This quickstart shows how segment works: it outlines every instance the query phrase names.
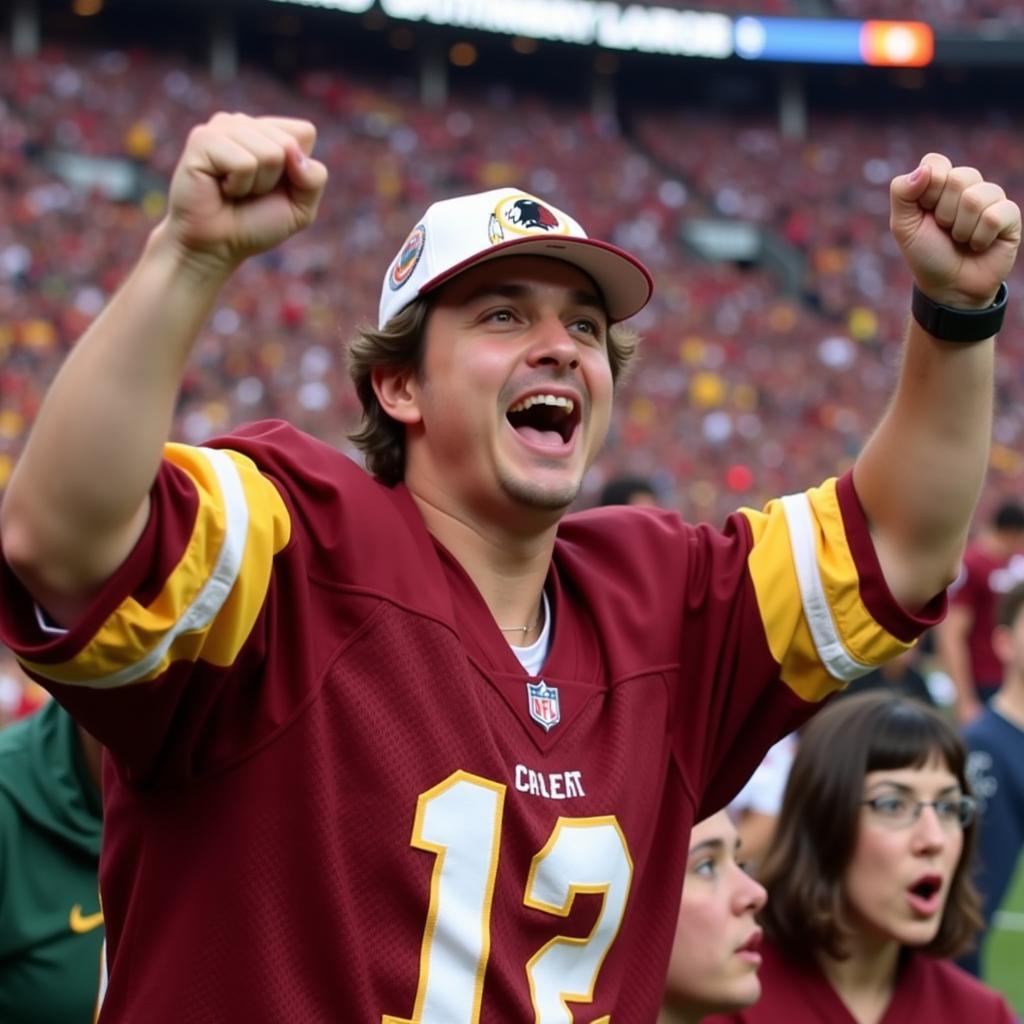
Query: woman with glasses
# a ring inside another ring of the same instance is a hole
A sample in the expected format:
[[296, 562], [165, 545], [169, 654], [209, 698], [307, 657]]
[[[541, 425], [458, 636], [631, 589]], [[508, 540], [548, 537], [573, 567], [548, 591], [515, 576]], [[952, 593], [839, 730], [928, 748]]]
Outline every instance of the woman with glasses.
[[691, 833], [683, 892], [659, 1024], [698, 1024], [708, 1013], [748, 1006], [761, 994], [757, 974], [761, 961], [759, 950], [762, 934], [754, 916], [765, 906], [766, 890], [746, 872], [738, 859], [740, 839], [736, 828], [725, 811], [720, 811], [696, 824]]
[[761, 917], [766, 936], [762, 947], [761, 1000], [751, 1008], [708, 1020], [766, 1024], [1009, 1024], [1015, 1019], [1004, 1000], [947, 960], [969, 947], [980, 924], [977, 896], [969, 880], [976, 803], [967, 791], [964, 748], [954, 729], [937, 712], [914, 700], [883, 693], [869, 693], [835, 702], [805, 728], [792, 768], [774, 836], [759, 873], [770, 897]]

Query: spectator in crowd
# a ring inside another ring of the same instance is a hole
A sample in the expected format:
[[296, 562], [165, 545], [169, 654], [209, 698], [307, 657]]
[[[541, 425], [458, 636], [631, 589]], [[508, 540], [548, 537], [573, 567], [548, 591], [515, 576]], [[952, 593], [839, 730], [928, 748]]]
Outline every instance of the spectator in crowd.
[[950, 604], [947, 617], [935, 630], [936, 646], [944, 667], [956, 687], [956, 713], [961, 724], [967, 724], [977, 717], [999, 687], [1003, 669], [992, 643], [998, 601], [1015, 583], [1024, 579], [1024, 507], [1015, 502], [1006, 502], [999, 506], [991, 520], [965, 551], [961, 572], [955, 584], [950, 588]]
[[[981, 714], [964, 729], [963, 735], [969, 751], [967, 769], [972, 791], [978, 800], [980, 813], [978, 856], [976, 880], [982, 896], [982, 909], [986, 928], [990, 925], [1005, 896], [1024, 848], [1024, 581], [1015, 585], [1000, 601], [992, 644], [1003, 665], [1003, 684]], [[975, 974], [980, 973], [980, 952], [975, 948], [960, 962]]]
[[681, 902], [659, 1024], [696, 1024], [708, 1014], [748, 1006], [759, 998], [760, 988], [757, 976], [761, 930], [754, 917], [765, 903], [765, 889], [748, 874], [747, 866], [736, 858], [742, 856], [742, 843], [726, 811], [720, 811], [696, 824], [691, 833]]
[[100, 956], [104, 933], [97, 878], [101, 840], [100, 747], [56, 702], [51, 700], [34, 713], [0, 731], [0, 1020], [7, 1024], [90, 1024], [94, 1019], [100, 975]]
[[600, 493], [598, 504], [602, 506], [615, 505], [634, 505], [655, 506], [659, 504], [657, 493], [652, 483], [647, 478], [632, 476], [621, 476], [612, 478], [605, 484]]
[[384, 274], [378, 319], [349, 348], [364, 420], [356, 436], [370, 472], [284, 422], [254, 424], [200, 447], [164, 444], [195, 334], [243, 259], [277, 245], [313, 220], [326, 179], [308, 121], [220, 114], [191, 133], [171, 183], [168, 211], [121, 290], [75, 346], [46, 396], [3, 499], [2, 634], [28, 667], [109, 749], [102, 886], [110, 967], [103, 1021], [352, 1018], [457, 1022], [564, 1018], [568, 1002], [625, 1024], [654, 1019], [661, 1000], [694, 808], [723, 807], [766, 751], [844, 680], [906, 648], [940, 614], [982, 482], [989, 440], [994, 346], [1020, 236], [1020, 212], [998, 186], [934, 153], [892, 182], [892, 232], [916, 281], [903, 373], [879, 428], [841, 479], [733, 517], [722, 531], [689, 525], [667, 510], [612, 507], [566, 517], [609, 427], [613, 390], [637, 340], [621, 324], [647, 302], [651, 278], [633, 255], [591, 238], [553, 204], [507, 187], [430, 205]]
[[946, 959], [967, 949], [980, 922], [978, 897], [969, 879], [976, 803], [969, 795], [965, 770], [966, 752], [954, 728], [937, 712], [915, 700], [876, 691], [836, 702], [803, 729], [773, 843], [758, 876], [770, 894], [761, 918], [765, 930], [760, 1002], [715, 1022], [741, 1024], [843, 1024], [851, 1020], [889, 1024], [957, 1024], [962, 1021], [1009, 1024], [1014, 1017], [1003, 999]]
[[798, 742], [797, 734], [793, 733], [784, 737], [771, 748], [741, 790], [728, 806], [729, 813], [736, 824], [744, 854], [744, 860], [750, 870], [755, 871], [770, 845]]
[[931, 706], [936, 704], [924, 676], [919, 669], [921, 658], [920, 647], [915, 647], [898, 655], [854, 681], [839, 695], [840, 699], [873, 690], [882, 690], [917, 699]]

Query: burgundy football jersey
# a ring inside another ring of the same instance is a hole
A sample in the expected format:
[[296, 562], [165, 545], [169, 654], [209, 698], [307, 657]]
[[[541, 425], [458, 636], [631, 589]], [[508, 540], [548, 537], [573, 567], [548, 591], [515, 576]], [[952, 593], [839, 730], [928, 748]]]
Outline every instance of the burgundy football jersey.
[[[1015, 1017], [1002, 997], [950, 962], [931, 958], [920, 953], [909, 953], [902, 964], [894, 992], [879, 1024], [1015, 1024]], [[774, 944], [766, 941], [762, 947], [764, 959], [759, 975], [762, 987], [762, 997], [754, 1006], [732, 1014], [705, 1017], [704, 1024], [858, 1024], [816, 964], [799, 964], [784, 956]]]
[[230, 1022], [485, 1024], [514, 1021], [645, 1024], [656, 1016], [674, 930], [691, 824], [729, 800], [774, 741], [791, 730], [835, 687], [905, 648], [941, 609], [941, 599], [917, 618], [902, 612], [885, 587], [850, 476], [730, 518], [723, 531], [691, 526], [669, 511], [610, 507], [567, 517], [561, 525], [546, 588], [553, 616], [552, 644], [541, 678], [528, 678], [467, 574], [429, 534], [407, 489], [385, 487], [339, 453], [280, 423], [264, 422], [201, 449], [171, 444], [153, 492], [151, 520], [135, 551], [73, 631], [56, 636], [42, 628], [33, 603], [4, 569], [3, 636], [27, 666], [108, 748], [102, 888], [111, 966], [102, 1024], [224, 1024]]

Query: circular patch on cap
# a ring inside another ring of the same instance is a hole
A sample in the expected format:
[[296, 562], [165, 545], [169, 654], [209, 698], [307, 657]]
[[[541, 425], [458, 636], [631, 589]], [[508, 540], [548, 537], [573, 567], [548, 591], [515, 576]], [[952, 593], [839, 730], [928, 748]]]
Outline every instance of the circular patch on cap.
[[571, 233], [570, 225], [565, 215], [555, 208], [544, 203], [534, 197], [524, 193], [507, 197], [495, 208], [494, 217], [502, 229], [513, 234], [528, 235], [567, 235]]
[[393, 264], [388, 279], [391, 290], [397, 290], [405, 284], [416, 268], [423, 252], [425, 245], [426, 234], [424, 225], [420, 224], [416, 226], [410, 234], [400, 250]]

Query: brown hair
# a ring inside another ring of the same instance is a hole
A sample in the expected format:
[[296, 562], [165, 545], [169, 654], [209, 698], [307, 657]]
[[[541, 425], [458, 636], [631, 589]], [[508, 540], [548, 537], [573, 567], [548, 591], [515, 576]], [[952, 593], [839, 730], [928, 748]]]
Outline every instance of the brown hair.
[[[843, 939], [853, 934], [843, 881], [857, 842], [865, 778], [869, 772], [922, 766], [937, 755], [957, 779], [964, 793], [970, 792], [965, 773], [966, 751], [955, 729], [941, 715], [916, 699], [871, 692], [838, 700], [814, 719], [801, 735], [772, 842], [758, 876], [771, 894], [762, 916], [765, 930], [786, 954], [805, 961], [818, 950], [837, 960], [847, 955]], [[969, 878], [976, 828], [974, 822], [964, 829], [964, 845], [954, 873], [938, 933], [921, 951], [936, 957], [956, 956], [968, 950], [982, 923], [979, 897]]]
[[[358, 428], [349, 434], [349, 438], [363, 452], [368, 470], [390, 487], [403, 479], [405, 467], [406, 446], [404, 425], [390, 417], [380, 405], [372, 385], [372, 373], [377, 367], [419, 373], [422, 367], [424, 330], [430, 307], [429, 299], [417, 298], [389, 321], [382, 330], [364, 323], [348, 347], [349, 372], [362, 407], [362, 417]], [[607, 349], [613, 380], [616, 384], [626, 380], [640, 339], [634, 330], [621, 324], [609, 326]]]

